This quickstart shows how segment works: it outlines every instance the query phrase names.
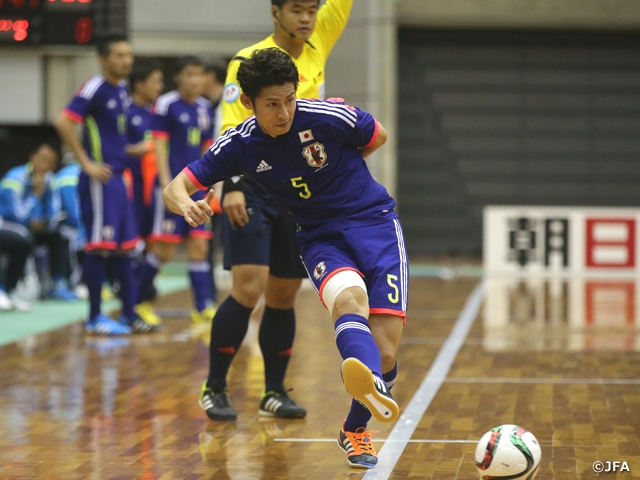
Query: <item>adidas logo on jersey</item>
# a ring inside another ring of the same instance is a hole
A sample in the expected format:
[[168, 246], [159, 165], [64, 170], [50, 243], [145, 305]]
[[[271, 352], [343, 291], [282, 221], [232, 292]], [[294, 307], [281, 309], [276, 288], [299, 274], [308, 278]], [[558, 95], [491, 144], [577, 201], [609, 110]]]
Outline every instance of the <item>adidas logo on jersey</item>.
[[259, 173], [270, 170], [273, 168], [267, 163], [263, 160], [262, 160], [259, 165], [256, 169], [256, 172]]

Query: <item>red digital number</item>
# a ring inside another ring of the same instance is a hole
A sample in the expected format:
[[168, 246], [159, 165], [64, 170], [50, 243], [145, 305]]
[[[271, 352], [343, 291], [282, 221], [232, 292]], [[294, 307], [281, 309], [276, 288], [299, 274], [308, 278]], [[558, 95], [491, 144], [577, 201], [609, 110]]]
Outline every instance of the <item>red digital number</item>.
[[26, 20], [16, 20], [0, 19], [0, 32], [13, 32], [13, 37], [16, 42], [20, 42], [25, 40], [28, 35], [29, 22]]
[[13, 24], [14, 40], [18, 42], [24, 41], [28, 35], [27, 31], [30, 23], [26, 20], [16, 20]]
[[85, 16], [78, 19], [75, 26], [74, 39], [77, 44], [85, 44], [90, 42], [93, 36], [93, 21], [91, 17]]

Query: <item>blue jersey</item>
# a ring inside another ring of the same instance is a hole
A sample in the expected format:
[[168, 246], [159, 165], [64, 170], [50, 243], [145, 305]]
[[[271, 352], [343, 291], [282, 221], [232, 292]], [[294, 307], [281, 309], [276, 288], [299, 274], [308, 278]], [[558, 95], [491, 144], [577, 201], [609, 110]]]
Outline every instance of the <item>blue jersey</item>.
[[78, 123], [84, 122], [83, 145], [92, 160], [97, 163], [111, 165], [114, 174], [121, 174], [127, 166], [128, 159], [125, 150], [127, 142], [127, 118], [129, 103], [125, 82], [120, 82], [117, 86], [107, 82], [104, 76], [97, 75], [85, 83], [67, 107], [64, 112], [69, 118]]
[[56, 175], [54, 183], [54, 201], [57, 202], [60, 213], [60, 223], [78, 229], [83, 228], [80, 213], [79, 199], [77, 190], [81, 171], [80, 165], [76, 163], [71, 163], [59, 171]]
[[189, 166], [185, 172], [200, 189], [227, 178], [242, 174], [250, 177], [287, 207], [303, 230], [320, 234], [341, 230], [346, 227], [372, 225], [395, 218], [395, 203], [384, 187], [375, 181], [369, 171], [359, 148], [374, 144], [378, 133], [378, 124], [370, 114], [356, 108], [337, 103], [298, 99], [291, 129], [288, 133], [275, 138], [269, 136], [262, 131], [254, 116], [223, 134], [203, 157]]
[[181, 98], [177, 91], [172, 91], [160, 97], [156, 103], [152, 120], [153, 134], [155, 138], [167, 139], [169, 143], [169, 164], [172, 177], [177, 176], [187, 165], [200, 157], [203, 149], [211, 144], [213, 136], [213, 126], [212, 122], [213, 114], [211, 103], [200, 96], [194, 103], [189, 103]]
[[[152, 119], [151, 106], [147, 107], [142, 107], [132, 102], [129, 108], [128, 121], [128, 143], [132, 145], [137, 144], [144, 140], [152, 141]], [[129, 157], [129, 166], [135, 179], [140, 179], [142, 175], [141, 170], [141, 157]]]
[[31, 221], [50, 222], [54, 221], [56, 214], [55, 206], [52, 197], [54, 177], [52, 173], [48, 173], [45, 178], [45, 190], [40, 198], [33, 193], [32, 178], [32, 167], [29, 163], [14, 168], [7, 172], [0, 182], [0, 215], [4, 220], [11, 221], [30, 227]]

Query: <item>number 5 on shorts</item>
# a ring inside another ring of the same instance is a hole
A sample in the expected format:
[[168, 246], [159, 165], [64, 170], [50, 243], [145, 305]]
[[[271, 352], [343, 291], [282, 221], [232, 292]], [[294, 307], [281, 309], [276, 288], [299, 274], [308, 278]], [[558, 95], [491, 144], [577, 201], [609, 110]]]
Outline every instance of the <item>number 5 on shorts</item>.
[[395, 304], [399, 302], [399, 291], [397, 286], [394, 282], [398, 281], [398, 277], [394, 275], [388, 274], [387, 277], [388, 285], [394, 290], [393, 294], [389, 293], [388, 298], [391, 303]]
[[304, 179], [301, 177], [295, 177], [290, 179], [291, 182], [294, 188], [299, 188], [303, 189], [303, 191], [299, 193], [299, 196], [304, 199], [309, 199], [312, 195], [308, 187], [307, 183], [297, 183]]

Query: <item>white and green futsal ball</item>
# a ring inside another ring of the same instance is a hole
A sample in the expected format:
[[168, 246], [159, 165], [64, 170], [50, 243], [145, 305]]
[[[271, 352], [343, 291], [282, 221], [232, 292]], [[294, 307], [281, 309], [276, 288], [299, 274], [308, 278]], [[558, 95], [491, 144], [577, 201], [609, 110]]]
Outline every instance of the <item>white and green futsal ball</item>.
[[475, 455], [475, 461], [481, 480], [533, 480], [538, 472], [541, 460], [541, 447], [533, 434], [521, 427], [514, 425], [503, 425], [492, 429], [483, 435], [476, 448]]

